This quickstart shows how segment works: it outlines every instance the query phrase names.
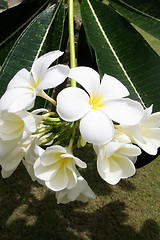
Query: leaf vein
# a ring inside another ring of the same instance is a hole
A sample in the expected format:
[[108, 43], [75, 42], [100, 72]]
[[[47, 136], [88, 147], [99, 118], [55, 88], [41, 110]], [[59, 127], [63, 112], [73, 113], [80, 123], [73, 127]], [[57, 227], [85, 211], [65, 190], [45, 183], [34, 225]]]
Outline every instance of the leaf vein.
[[140, 101], [143, 106], [143, 107], [147, 108], [146, 107], [139, 93], [134, 85], [131, 80], [119, 58], [116, 53], [105, 32], [100, 22], [99, 21], [97, 16], [92, 6], [90, 1], [88, 0], [87, 0], [88, 4], [95, 19], [102, 34], [111, 50], [111, 52], [112, 52], [114, 56], [121, 68], [124, 73], [124, 74], [134, 90], [140, 100]]

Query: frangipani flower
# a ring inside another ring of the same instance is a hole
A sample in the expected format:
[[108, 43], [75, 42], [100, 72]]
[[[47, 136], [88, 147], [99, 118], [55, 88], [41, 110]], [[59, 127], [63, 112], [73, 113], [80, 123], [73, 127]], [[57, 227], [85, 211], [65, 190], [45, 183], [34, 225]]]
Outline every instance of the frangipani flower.
[[[117, 129], [115, 129], [115, 134], [113, 139], [111, 140], [117, 142], [124, 144], [130, 144], [132, 143], [130, 138], [125, 134]], [[137, 160], [137, 155], [135, 156], [129, 156], [129, 159], [135, 164]]]
[[61, 118], [67, 121], [75, 121], [80, 119], [80, 130], [81, 134], [85, 141], [99, 145], [104, 144], [108, 142], [113, 138], [114, 132], [114, 128], [113, 124], [111, 120], [128, 125], [133, 125], [139, 123], [143, 116], [143, 109], [141, 105], [137, 102], [129, 99], [123, 98], [129, 95], [129, 93], [125, 86], [119, 81], [113, 77], [109, 76], [105, 74], [102, 79], [100, 84], [100, 78], [98, 73], [92, 69], [87, 67], [78, 67], [76, 68], [72, 68], [70, 71], [69, 77], [77, 81], [86, 91], [79, 88], [71, 87], [67, 88], [63, 90], [58, 94], [57, 101], [57, 111]]
[[60, 191], [66, 188], [69, 189], [73, 188], [77, 183], [76, 165], [82, 168], [86, 168], [86, 163], [82, 162], [79, 158], [73, 156], [71, 152], [67, 149], [58, 145], [48, 147], [36, 161], [34, 165], [34, 170], [35, 176], [41, 180], [45, 181], [46, 186], [52, 190], [55, 191]]
[[33, 132], [35, 132], [38, 124], [42, 117], [25, 111], [24, 111], [16, 113], [12, 113], [7, 111], [8, 110], [3, 110], [0, 114], [0, 158], [1, 160], [7, 157], [17, 146], [21, 144], [28, 139]]
[[158, 154], [157, 153], [157, 151], [160, 146], [160, 112], [155, 113], [151, 114], [152, 112], [152, 106], [144, 110], [144, 116], [140, 122], [139, 124], [132, 126], [128, 126], [122, 125], [122, 124], [118, 126], [118, 129], [126, 134], [130, 138], [132, 142], [136, 144], [146, 152], [149, 154], [154, 155]]
[[22, 161], [26, 169], [32, 180], [33, 181], [37, 180], [40, 184], [44, 185], [44, 181], [42, 181], [36, 178], [35, 174], [34, 173], [34, 164], [37, 159], [41, 156], [44, 151], [38, 144], [40, 144], [40, 141], [36, 138], [34, 138], [31, 143], [27, 150], [25, 155], [25, 159], [22, 160], [24, 161]]
[[113, 185], [117, 184], [120, 180], [122, 178], [127, 178], [132, 176], [136, 173], [135, 167], [131, 159], [136, 156], [140, 155], [141, 151], [138, 147], [131, 144], [125, 144], [117, 142], [109, 142], [108, 144], [101, 146], [97, 146], [95, 150], [96, 150], [98, 156], [97, 163], [97, 168], [98, 172], [103, 179], [107, 182]]
[[23, 147], [20, 145], [18, 146], [11, 152], [7, 155], [7, 157], [2, 160], [0, 160], [0, 164], [2, 168], [2, 169], [1, 173], [3, 178], [7, 178], [12, 175], [12, 174], [16, 169], [23, 158], [25, 154]]
[[45, 98], [49, 98], [48, 97], [43, 90], [53, 88], [61, 84], [65, 80], [68, 75], [69, 71], [69, 67], [64, 65], [57, 65], [53, 67], [48, 68], [55, 60], [63, 54], [63, 52], [57, 50], [57, 51], [50, 52], [46, 54], [35, 60], [32, 66], [31, 73], [24, 68], [19, 71], [11, 80], [8, 85], [7, 90], [2, 97], [0, 101], [0, 110], [6, 109], [10, 112], [14, 112], [31, 109], [34, 105], [35, 100], [36, 96], [41, 96]]
[[[31, 146], [34, 145], [34, 142], [37, 141], [34, 136], [30, 136], [26, 141], [21, 144], [20, 144], [16, 147], [2, 160], [0, 160], [0, 164], [2, 168], [2, 177], [5, 178], [9, 177], [16, 169], [22, 160], [24, 161], [24, 157], [28, 157], [28, 154], [30, 157], [30, 161], [28, 164], [32, 162], [35, 157], [33, 150], [31, 156], [30, 149], [34, 148]], [[26, 168], [28, 167], [24, 164], [26, 167]], [[33, 169], [33, 166], [32, 167]]]
[[56, 197], [58, 205], [60, 203], [65, 204], [76, 200], [84, 202], [88, 202], [89, 198], [94, 198], [96, 197], [94, 193], [90, 187], [89, 186], [85, 179], [78, 173], [77, 183], [72, 189], [68, 189], [66, 188], [58, 192], [56, 192]]

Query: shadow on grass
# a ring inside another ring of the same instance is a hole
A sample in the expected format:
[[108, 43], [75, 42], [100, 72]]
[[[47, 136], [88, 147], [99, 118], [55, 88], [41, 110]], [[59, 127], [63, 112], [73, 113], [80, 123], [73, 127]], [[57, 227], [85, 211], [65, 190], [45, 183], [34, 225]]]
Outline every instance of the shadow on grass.
[[[27, 240], [90, 240], [88, 239], [97, 240], [160, 240], [159, 231], [159, 226], [154, 220], [150, 219], [146, 220], [138, 233], [132, 226], [130, 226], [127, 222], [129, 218], [126, 209], [125, 203], [119, 200], [110, 202], [106, 204], [94, 201], [91, 202], [95, 205], [95, 210], [90, 210], [87, 206], [89, 205], [78, 202], [74, 202], [66, 205], [57, 205], [54, 195], [51, 191], [45, 189], [36, 183], [32, 183], [24, 170], [23, 166], [20, 166], [16, 173], [7, 180], [0, 180], [0, 216], [0, 240], [18, 240], [20, 239]], [[123, 190], [128, 191], [134, 190], [133, 185], [129, 182], [123, 182], [119, 185]], [[104, 185], [100, 182], [93, 181], [94, 175], [94, 171], [92, 171], [91, 180], [92, 183], [99, 188], [98, 193], [103, 188], [104, 192]], [[109, 195], [112, 191], [107, 187], [104, 195]], [[34, 194], [34, 191], [38, 191], [38, 195]]]
[[[75, 203], [64, 206], [57, 206], [55, 202], [53, 194], [47, 194], [45, 198], [41, 201], [37, 201], [36, 199], [32, 199], [32, 202], [28, 202], [27, 205], [28, 205], [24, 213], [25, 217], [22, 216], [16, 219], [9, 224], [6, 224], [4, 218], [0, 220], [5, 223], [1, 229], [1, 240], [13, 239], [36, 240], [36, 239], [43, 240], [48, 240], [52, 239], [55, 240], [59, 239], [64, 240], [68, 239], [72, 240], [73, 239], [82, 240], [86, 239], [99, 240], [144, 240], [149, 240], [153, 239], [155, 240], [159, 240], [158, 224], [151, 219], [145, 221], [140, 231], [136, 232], [132, 226], [125, 224], [125, 223], [129, 216], [125, 212], [125, 204], [122, 202], [116, 201], [108, 204], [93, 213], [88, 213], [82, 211], [84, 205]], [[27, 217], [36, 215], [36, 222], [32, 225], [28, 225]]]

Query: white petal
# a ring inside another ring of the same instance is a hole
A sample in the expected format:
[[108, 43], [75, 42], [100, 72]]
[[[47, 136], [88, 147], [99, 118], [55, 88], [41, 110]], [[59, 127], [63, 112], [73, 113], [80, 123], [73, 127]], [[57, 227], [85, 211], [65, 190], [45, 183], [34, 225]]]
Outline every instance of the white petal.
[[65, 80], [68, 76], [69, 72], [69, 67], [64, 65], [58, 65], [48, 69], [44, 75], [42, 80], [38, 86], [37, 85], [37, 89], [43, 90], [52, 88], [56, 87], [65, 81]]
[[145, 143], [146, 144], [142, 144], [141, 142], [136, 141], [136, 144], [146, 152], [151, 155], [156, 155], [158, 150], [156, 145], [155, 145], [153, 140], [147, 139], [149, 138], [144, 137]]
[[68, 158], [73, 159], [73, 160], [76, 164], [78, 166], [82, 168], [86, 168], [87, 167], [86, 163], [81, 160], [78, 158], [73, 156], [73, 155], [67, 153], [62, 155], [61, 154], [61, 158]]
[[22, 148], [21, 147], [17, 147], [16, 149], [9, 154], [6, 158], [1, 161], [1, 165], [4, 170], [6, 171], [10, 171], [17, 168], [17, 167], [21, 161], [24, 156], [24, 152]]
[[9, 141], [1, 141], [0, 139], [0, 159], [3, 159], [7, 157], [14, 149], [15, 148], [18, 146], [18, 142], [17, 140]]
[[9, 113], [5, 110], [1, 112], [1, 114], [2, 120], [0, 124], [0, 138], [4, 141], [8, 141], [12, 140], [17, 139], [17, 143], [19, 138], [20, 139], [22, 136], [24, 126], [24, 122], [23, 121], [20, 117], [13, 113]]
[[75, 187], [75, 186], [77, 182], [77, 176], [75, 172], [75, 166], [72, 159], [71, 160], [67, 162], [66, 170], [68, 178], [68, 182], [67, 189], [71, 189], [71, 188]]
[[59, 203], [65, 204], [69, 202], [68, 198], [67, 197], [68, 191], [71, 191], [69, 190], [65, 188], [65, 189], [62, 190], [57, 192], [56, 193], [55, 195], [57, 200], [57, 204], [61, 204]]
[[29, 89], [25, 88], [14, 88], [5, 92], [5, 93], [0, 100], [0, 111], [5, 110], [3, 109], [8, 109], [9, 112], [17, 112], [23, 110], [27, 110], [33, 107], [35, 100], [35, 96], [36, 98], [35, 92], [34, 92]]
[[84, 189], [85, 190], [87, 183], [82, 177], [78, 177], [77, 185], [76, 185], [74, 189], [71, 189], [68, 193], [68, 198], [71, 202], [72, 201], [76, 200], [81, 193], [83, 193]]
[[89, 97], [87, 93], [83, 90], [79, 88], [74, 87], [70, 87], [63, 90], [58, 94], [57, 99], [57, 111], [60, 117], [65, 120], [71, 122], [69, 121], [74, 121], [78, 120], [86, 114], [92, 107], [93, 106], [89, 105]]
[[52, 165], [46, 166], [42, 165], [41, 160], [40, 162], [40, 158], [38, 158], [35, 163], [34, 166], [34, 172], [36, 177], [40, 179], [45, 181], [49, 181], [50, 179], [53, 175], [54, 173], [55, 175], [58, 170], [59, 166], [60, 167], [59, 163], [58, 165], [55, 164], [51, 166]]
[[139, 125], [128, 126], [120, 125], [118, 128], [129, 137], [132, 141], [133, 142], [135, 143], [135, 141], [141, 142], [141, 143], [145, 144], [145, 142], [143, 138], [142, 133], [141, 133]]
[[129, 156], [127, 157], [132, 156], [137, 156], [141, 154], [141, 152], [140, 148], [134, 145], [130, 144], [125, 144], [123, 147], [123, 145], [117, 150], [116, 154], [119, 154], [125, 156]]
[[104, 100], [106, 101], [114, 99], [116, 99], [128, 96], [129, 94], [129, 93], [126, 87], [119, 81], [115, 78], [106, 74], [105, 73], [102, 79], [99, 91], [99, 95], [103, 96]]
[[45, 113], [50, 112], [48, 110], [44, 108], [39, 108], [41, 109], [36, 109], [31, 112], [33, 114]]
[[122, 169], [115, 163], [116, 162], [112, 160], [112, 158], [108, 159], [105, 160], [108, 161], [109, 171], [105, 172], [103, 168], [102, 167], [101, 163], [99, 159], [97, 161], [97, 168], [98, 172], [102, 178], [103, 179], [110, 184], [114, 185], [118, 183], [120, 180], [122, 176]]
[[72, 171], [68, 169], [67, 170], [68, 181], [69, 180], [68, 182], [67, 189], [71, 189], [74, 188], [77, 182], [77, 177], [74, 171]]
[[[96, 154], [98, 155], [99, 149], [100, 146], [93, 144], [93, 148]], [[104, 151], [105, 151], [105, 150], [104, 149]]]
[[51, 152], [46, 151], [45, 152], [41, 157], [41, 161], [44, 166], [48, 166], [53, 164], [57, 162], [61, 159], [60, 157], [61, 153], [55, 152], [51, 151], [53, 152], [49, 151]]
[[83, 117], [80, 122], [80, 131], [82, 136], [87, 142], [92, 143], [98, 145], [102, 145], [108, 142], [113, 138], [114, 132], [114, 127], [112, 121], [102, 112], [97, 110], [93, 110], [93, 109]]
[[76, 186], [74, 188], [67, 190], [69, 189], [65, 189], [61, 191], [56, 193], [57, 203], [62, 203], [64, 204], [69, 202], [72, 201], [78, 200], [79, 201], [86, 202], [90, 199], [88, 198], [95, 198], [95, 195], [91, 189], [88, 184], [82, 176], [79, 176], [78, 179]]
[[85, 168], [87, 167], [87, 164], [78, 158], [76, 157], [74, 157], [75, 162], [78, 167]]
[[144, 133], [145, 140], [147, 137], [148, 141], [152, 142], [158, 149], [160, 146], [160, 128], [154, 128], [156, 129], [151, 128], [153, 129], [147, 129]]
[[15, 88], [29, 88], [33, 85], [31, 84], [35, 84], [35, 82], [32, 77], [29, 71], [28, 71], [24, 68], [22, 69], [18, 72], [17, 73], [11, 80], [8, 85], [7, 90], [9, 90]]
[[135, 173], [136, 172], [135, 167], [132, 161], [130, 161], [127, 157], [123, 157], [123, 156], [118, 155], [116, 156], [112, 156], [112, 158], [119, 166], [122, 170], [122, 174], [121, 178], [127, 178], [133, 176]]
[[82, 193], [81, 191], [81, 193], [77, 198], [77, 200], [79, 200], [83, 202], [87, 202], [89, 199], [90, 198], [94, 198], [92, 199], [96, 198], [96, 197], [93, 191], [92, 190], [89, 186], [85, 179], [81, 176], [79, 177], [78, 178], [78, 182], [83, 185], [83, 188], [81, 189], [84, 189]]
[[160, 126], [160, 112], [159, 112], [152, 114], [149, 119], [149, 120], [145, 122], [142, 126], [144, 128], [159, 128]]
[[135, 156], [130, 156], [129, 159], [130, 160], [134, 163], [132, 164], [135, 164], [137, 160], [137, 157]]
[[32, 169], [33, 167], [33, 165], [35, 162], [42, 154], [45, 150], [38, 146], [37, 143], [39, 140], [35, 138], [32, 142], [28, 150], [27, 151], [25, 158], [27, 160], [24, 162], [30, 163], [28, 164], [32, 165]]
[[61, 158], [69, 158], [74, 159], [74, 156], [72, 154], [68, 153], [65, 153], [61, 155]]
[[61, 159], [61, 155], [64, 156], [62, 155], [66, 153], [66, 149], [58, 145], [56, 145], [54, 146], [48, 147], [41, 157], [41, 161], [44, 166], [51, 165], [55, 163]]
[[64, 53], [58, 50], [55, 51], [53, 51], [46, 54], [42, 56], [36, 60], [34, 62], [32, 66], [32, 67], [31, 71], [35, 80], [38, 79], [41, 81], [43, 77], [44, 74], [49, 66], [59, 57]]
[[15, 169], [14, 169], [10, 171], [5, 171], [3, 168], [1, 172], [3, 178], [7, 178], [11, 176]]
[[141, 104], [136, 101], [135, 101], [128, 99], [119, 99], [115, 100], [109, 101], [106, 103], [106, 105], [103, 110], [107, 113], [107, 114], [113, 121], [126, 125], [134, 125], [138, 124], [141, 120], [143, 116], [143, 112], [144, 112], [142, 107]]
[[118, 142], [108, 142], [110, 143], [106, 144], [106, 157], [108, 158], [112, 156], [123, 144]]
[[68, 178], [67, 173], [66, 175], [66, 170], [63, 164], [62, 164], [58, 170], [55, 176], [48, 181], [46, 182], [45, 183], [47, 187], [54, 191], [59, 191], [67, 187], [69, 179]]
[[77, 68], [73, 68], [70, 70], [69, 77], [73, 79], [77, 82], [82, 86], [83, 86], [86, 91], [91, 95], [89, 96], [96, 96], [98, 92], [100, 85], [100, 79], [99, 75], [96, 71], [91, 68], [87, 67], [75, 67]]
[[156, 145], [160, 145], [160, 142], [156, 141], [158, 140], [154, 141], [152, 138], [151, 140], [145, 137], [144, 136], [145, 144], [139, 143], [138, 141], [135, 143], [147, 153], [151, 155], [156, 155], [158, 151], [158, 146]]
[[150, 106], [150, 107], [144, 110], [144, 115], [141, 121], [141, 125], [142, 124], [149, 120], [150, 117], [152, 112], [153, 105]]
[[125, 134], [117, 129], [115, 129], [115, 133], [114, 138], [115, 139], [122, 143], [131, 143], [131, 139]]
[[37, 126], [42, 119], [41, 116], [40, 116], [33, 114], [30, 113], [25, 111], [22, 111], [16, 114], [21, 117], [25, 124], [25, 128], [31, 132], [35, 132], [37, 128]]

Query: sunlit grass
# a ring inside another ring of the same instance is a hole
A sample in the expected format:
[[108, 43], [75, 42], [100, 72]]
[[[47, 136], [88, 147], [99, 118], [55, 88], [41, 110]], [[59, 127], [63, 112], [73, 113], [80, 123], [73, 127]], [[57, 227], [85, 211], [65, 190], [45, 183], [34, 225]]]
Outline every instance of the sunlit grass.
[[75, 154], [88, 163], [88, 169], [80, 172], [86, 179], [96, 195], [96, 199], [92, 199], [86, 204], [79, 202], [73, 202], [66, 205], [57, 205], [55, 198], [54, 193], [49, 190], [45, 187], [31, 181], [22, 164], [11, 177], [5, 180], [0, 179], [0, 205], [1, 213], [0, 224], [1, 228], [0, 235], [0, 239], [22, 239], [27, 240], [60, 239], [64, 240], [69, 239], [87, 240], [91, 239], [100, 240], [134, 240], [160, 240], [160, 217], [159, 213], [160, 179], [159, 174], [160, 162], [158, 158], [149, 164], [139, 169], [134, 177], [122, 181], [114, 187], [104, 182], [99, 176], [96, 169], [96, 159], [90, 145], [81, 150], [77, 150]]

